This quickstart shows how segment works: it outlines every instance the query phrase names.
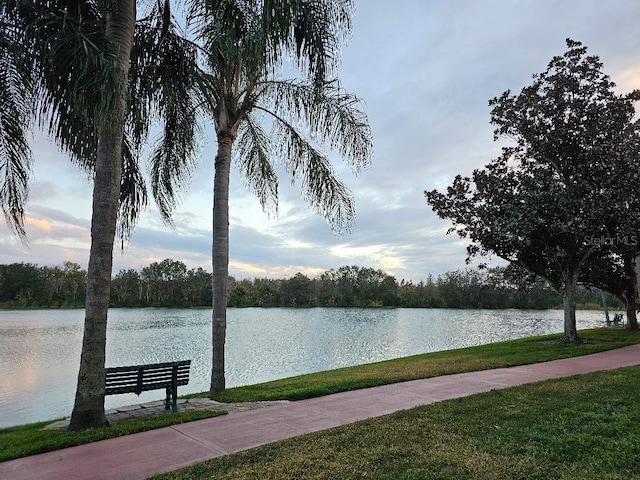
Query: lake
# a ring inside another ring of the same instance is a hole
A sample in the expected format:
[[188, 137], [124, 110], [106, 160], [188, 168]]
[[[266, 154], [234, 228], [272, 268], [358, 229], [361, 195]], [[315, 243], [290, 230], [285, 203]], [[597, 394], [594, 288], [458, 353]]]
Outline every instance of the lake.
[[[296, 375], [424, 353], [563, 331], [562, 311], [412, 309], [282, 308], [229, 309], [226, 347], [227, 387], [257, 383]], [[0, 428], [68, 416], [72, 410], [80, 356], [84, 310], [2, 310], [0, 314]], [[211, 363], [211, 309], [111, 309], [109, 315], [106, 366], [133, 365], [187, 359], [192, 359], [190, 384], [179, 388], [178, 394], [206, 391], [209, 387]], [[164, 398], [164, 391], [145, 392], [138, 397], [133, 394], [106, 397], [106, 409]], [[578, 329], [603, 326], [604, 313], [597, 311], [577, 311]]]

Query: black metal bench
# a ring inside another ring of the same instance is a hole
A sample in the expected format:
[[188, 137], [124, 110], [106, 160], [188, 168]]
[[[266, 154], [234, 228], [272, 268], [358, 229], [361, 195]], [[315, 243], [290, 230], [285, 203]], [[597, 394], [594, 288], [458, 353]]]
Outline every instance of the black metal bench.
[[607, 327], [612, 325], [615, 326], [619, 326], [624, 324], [624, 319], [623, 314], [617, 312], [614, 316], [613, 320], [606, 320]]
[[188, 384], [191, 359], [182, 361], [142, 365], [105, 368], [105, 395], [132, 393], [140, 394], [140, 392], [165, 388], [166, 392], [165, 409], [171, 408], [174, 414], [177, 410], [177, 386]]

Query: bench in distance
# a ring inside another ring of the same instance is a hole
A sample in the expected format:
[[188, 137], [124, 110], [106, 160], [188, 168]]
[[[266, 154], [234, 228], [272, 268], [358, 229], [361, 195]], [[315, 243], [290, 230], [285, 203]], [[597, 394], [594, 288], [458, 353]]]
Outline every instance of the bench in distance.
[[182, 361], [133, 366], [113, 367], [105, 368], [105, 395], [110, 395], [128, 393], [135, 393], [140, 396], [140, 392], [165, 388], [166, 392], [165, 409], [171, 408], [174, 414], [177, 410], [177, 386], [188, 384], [191, 359]]

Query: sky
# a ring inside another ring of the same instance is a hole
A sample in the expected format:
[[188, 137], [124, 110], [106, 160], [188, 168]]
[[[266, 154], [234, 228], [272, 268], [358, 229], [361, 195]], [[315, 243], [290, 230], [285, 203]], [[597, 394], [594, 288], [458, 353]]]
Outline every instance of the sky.
[[[437, 217], [425, 201], [424, 190], [444, 190], [457, 174], [469, 175], [499, 155], [502, 142], [494, 142], [488, 101], [509, 89], [515, 93], [531, 83], [532, 74], [542, 72], [553, 57], [565, 53], [567, 37], [581, 42], [604, 63], [604, 70], [617, 85], [618, 94], [640, 88], [640, 2], [633, 0], [357, 0], [351, 36], [343, 48], [339, 76], [344, 88], [361, 99], [373, 133], [374, 155], [371, 165], [356, 176], [338, 155], [330, 155], [338, 172], [355, 196], [357, 219], [349, 234], [335, 235], [326, 221], [305, 204], [298, 187], [284, 175], [280, 176], [279, 216], [265, 214], [254, 196], [245, 187], [238, 175], [232, 173], [230, 197], [230, 274], [237, 278], [288, 278], [300, 272], [311, 277], [347, 265], [381, 269], [401, 280], [417, 282], [448, 271], [465, 268], [466, 242], [455, 235], [445, 235], [450, 223]], [[19, 262], [55, 266], [71, 260], [86, 269], [89, 253], [92, 185], [89, 178], [39, 132], [34, 132], [32, 144], [34, 160], [26, 222], [29, 245], [25, 246], [4, 223], [0, 224], [0, 264]], [[212, 127], [204, 132], [199, 164], [174, 213], [175, 228], [167, 228], [151, 202], [123, 251], [118, 243], [114, 251], [114, 274], [123, 269], [139, 269], [168, 257], [211, 272], [213, 159], [217, 147]]]

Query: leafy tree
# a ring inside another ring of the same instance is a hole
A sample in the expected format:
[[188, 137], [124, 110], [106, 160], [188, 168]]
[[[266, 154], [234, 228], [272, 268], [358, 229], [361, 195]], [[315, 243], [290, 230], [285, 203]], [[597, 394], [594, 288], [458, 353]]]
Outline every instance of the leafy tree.
[[63, 286], [65, 294], [73, 305], [78, 305], [78, 300], [84, 300], [84, 294], [86, 293], [87, 275], [86, 271], [82, 270], [81, 266], [75, 262], [64, 261], [62, 268], [64, 278], [64, 282]]
[[165, 259], [160, 262], [154, 262], [142, 269], [142, 281], [146, 287], [146, 291], [147, 301], [153, 304], [163, 306], [175, 306], [183, 304], [185, 285], [187, 278], [187, 267], [183, 262], [170, 259]]
[[313, 283], [311, 279], [302, 273], [298, 272], [296, 275], [282, 282], [280, 286], [280, 289], [282, 297], [282, 302], [284, 306], [312, 306], [312, 299]]
[[25, 263], [15, 263], [13, 264], [0, 266], [0, 270], [3, 281], [0, 296], [3, 302], [7, 302], [11, 305], [18, 307], [23, 307], [32, 306], [39, 293], [44, 290], [43, 277], [40, 273], [36, 265]]
[[265, 279], [255, 279], [253, 283], [254, 300], [258, 306], [272, 307], [285, 305], [287, 304], [282, 302], [282, 298], [285, 294], [283, 289], [286, 281], [277, 281], [264, 278]]
[[186, 290], [184, 294], [187, 302], [187, 306], [211, 306], [212, 292], [212, 275], [199, 266], [196, 270], [192, 269], [187, 272], [186, 283]]
[[393, 276], [385, 274], [382, 280], [379, 285], [379, 299], [380, 305], [385, 306], [398, 306], [399, 302], [399, 287], [396, 280]]
[[491, 101], [491, 122], [496, 126], [495, 138], [511, 137], [516, 145], [503, 148], [502, 155], [480, 170], [474, 170], [472, 178], [457, 176], [445, 195], [434, 190], [425, 194], [428, 202], [441, 218], [448, 218], [454, 223], [451, 230], [472, 241], [468, 249], [469, 256], [491, 252], [545, 278], [564, 298], [564, 342], [578, 342], [575, 314], [577, 289], [580, 273], [588, 262], [601, 249], [586, 239], [608, 235], [612, 226], [621, 224], [615, 193], [621, 182], [624, 167], [629, 166], [625, 149], [634, 112], [633, 101], [640, 98], [637, 91], [627, 95], [616, 95], [613, 90], [614, 85], [602, 71], [602, 64], [596, 56], [588, 56], [580, 43], [567, 39], [568, 52], [553, 58], [544, 72], [535, 76], [532, 84], [515, 96], [509, 91]]
[[434, 279], [433, 275], [429, 274], [426, 281], [421, 281], [417, 284], [412, 284], [414, 282], [402, 280], [399, 287], [399, 298], [400, 306], [407, 307], [419, 307], [436, 308], [443, 307], [444, 303], [440, 293], [439, 283]]
[[139, 273], [131, 268], [127, 270], [122, 270], [112, 279], [111, 286], [111, 305], [122, 307], [138, 307], [146, 304], [142, 302], [143, 298], [143, 285], [141, 277]]
[[[238, 166], [248, 185], [257, 195], [264, 209], [277, 211], [277, 192], [278, 180], [273, 160], [279, 158], [295, 181], [301, 181], [304, 198], [337, 229], [348, 228], [354, 217], [354, 205], [349, 189], [339, 180], [327, 157], [316, 147], [325, 143], [346, 158], [356, 172], [369, 162], [372, 147], [370, 132], [365, 116], [357, 107], [357, 99], [343, 91], [334, 76], [341, 38], [350, 28], [350, 0], [210, 0], [192, 5], [191, 16], [199, 22], [198, 32], [204, 47], [207, 74], [200, 83], [204, 102], [215, 126], [218, 149], [215, 162], [213, 219], [213, 309], [212, 322], [213, 340], [211, 392], [225, 389], [224, 354], [228, 292], [229, 219], [229, 178], [234, 147]], [[172, 208], [173, 191], [178, 185], [172, 172], [189, 170], [189, 165], [161, 162], [154, 169], [154, 194], [163, 212], [168, 215]], [[276, 74], [287, 56], [294, 56], [306, 77], [301, 80], [279, 79]], [[269, 124], [274, 128], [270, 136], [265, 129]], [[296, 125], [304, 125], [307, 131], [301, 130]]]
[[47, 298], [39, 299], [41, 304], [72, 307], [84, 304], [84, 295], [80, 293], [86, 291], [86, 272], [81, 269], [80, 265], [72, 262], [65, 261], [62, 266], [48, 267], [40, 267], [39, 272], [47, 294]]

